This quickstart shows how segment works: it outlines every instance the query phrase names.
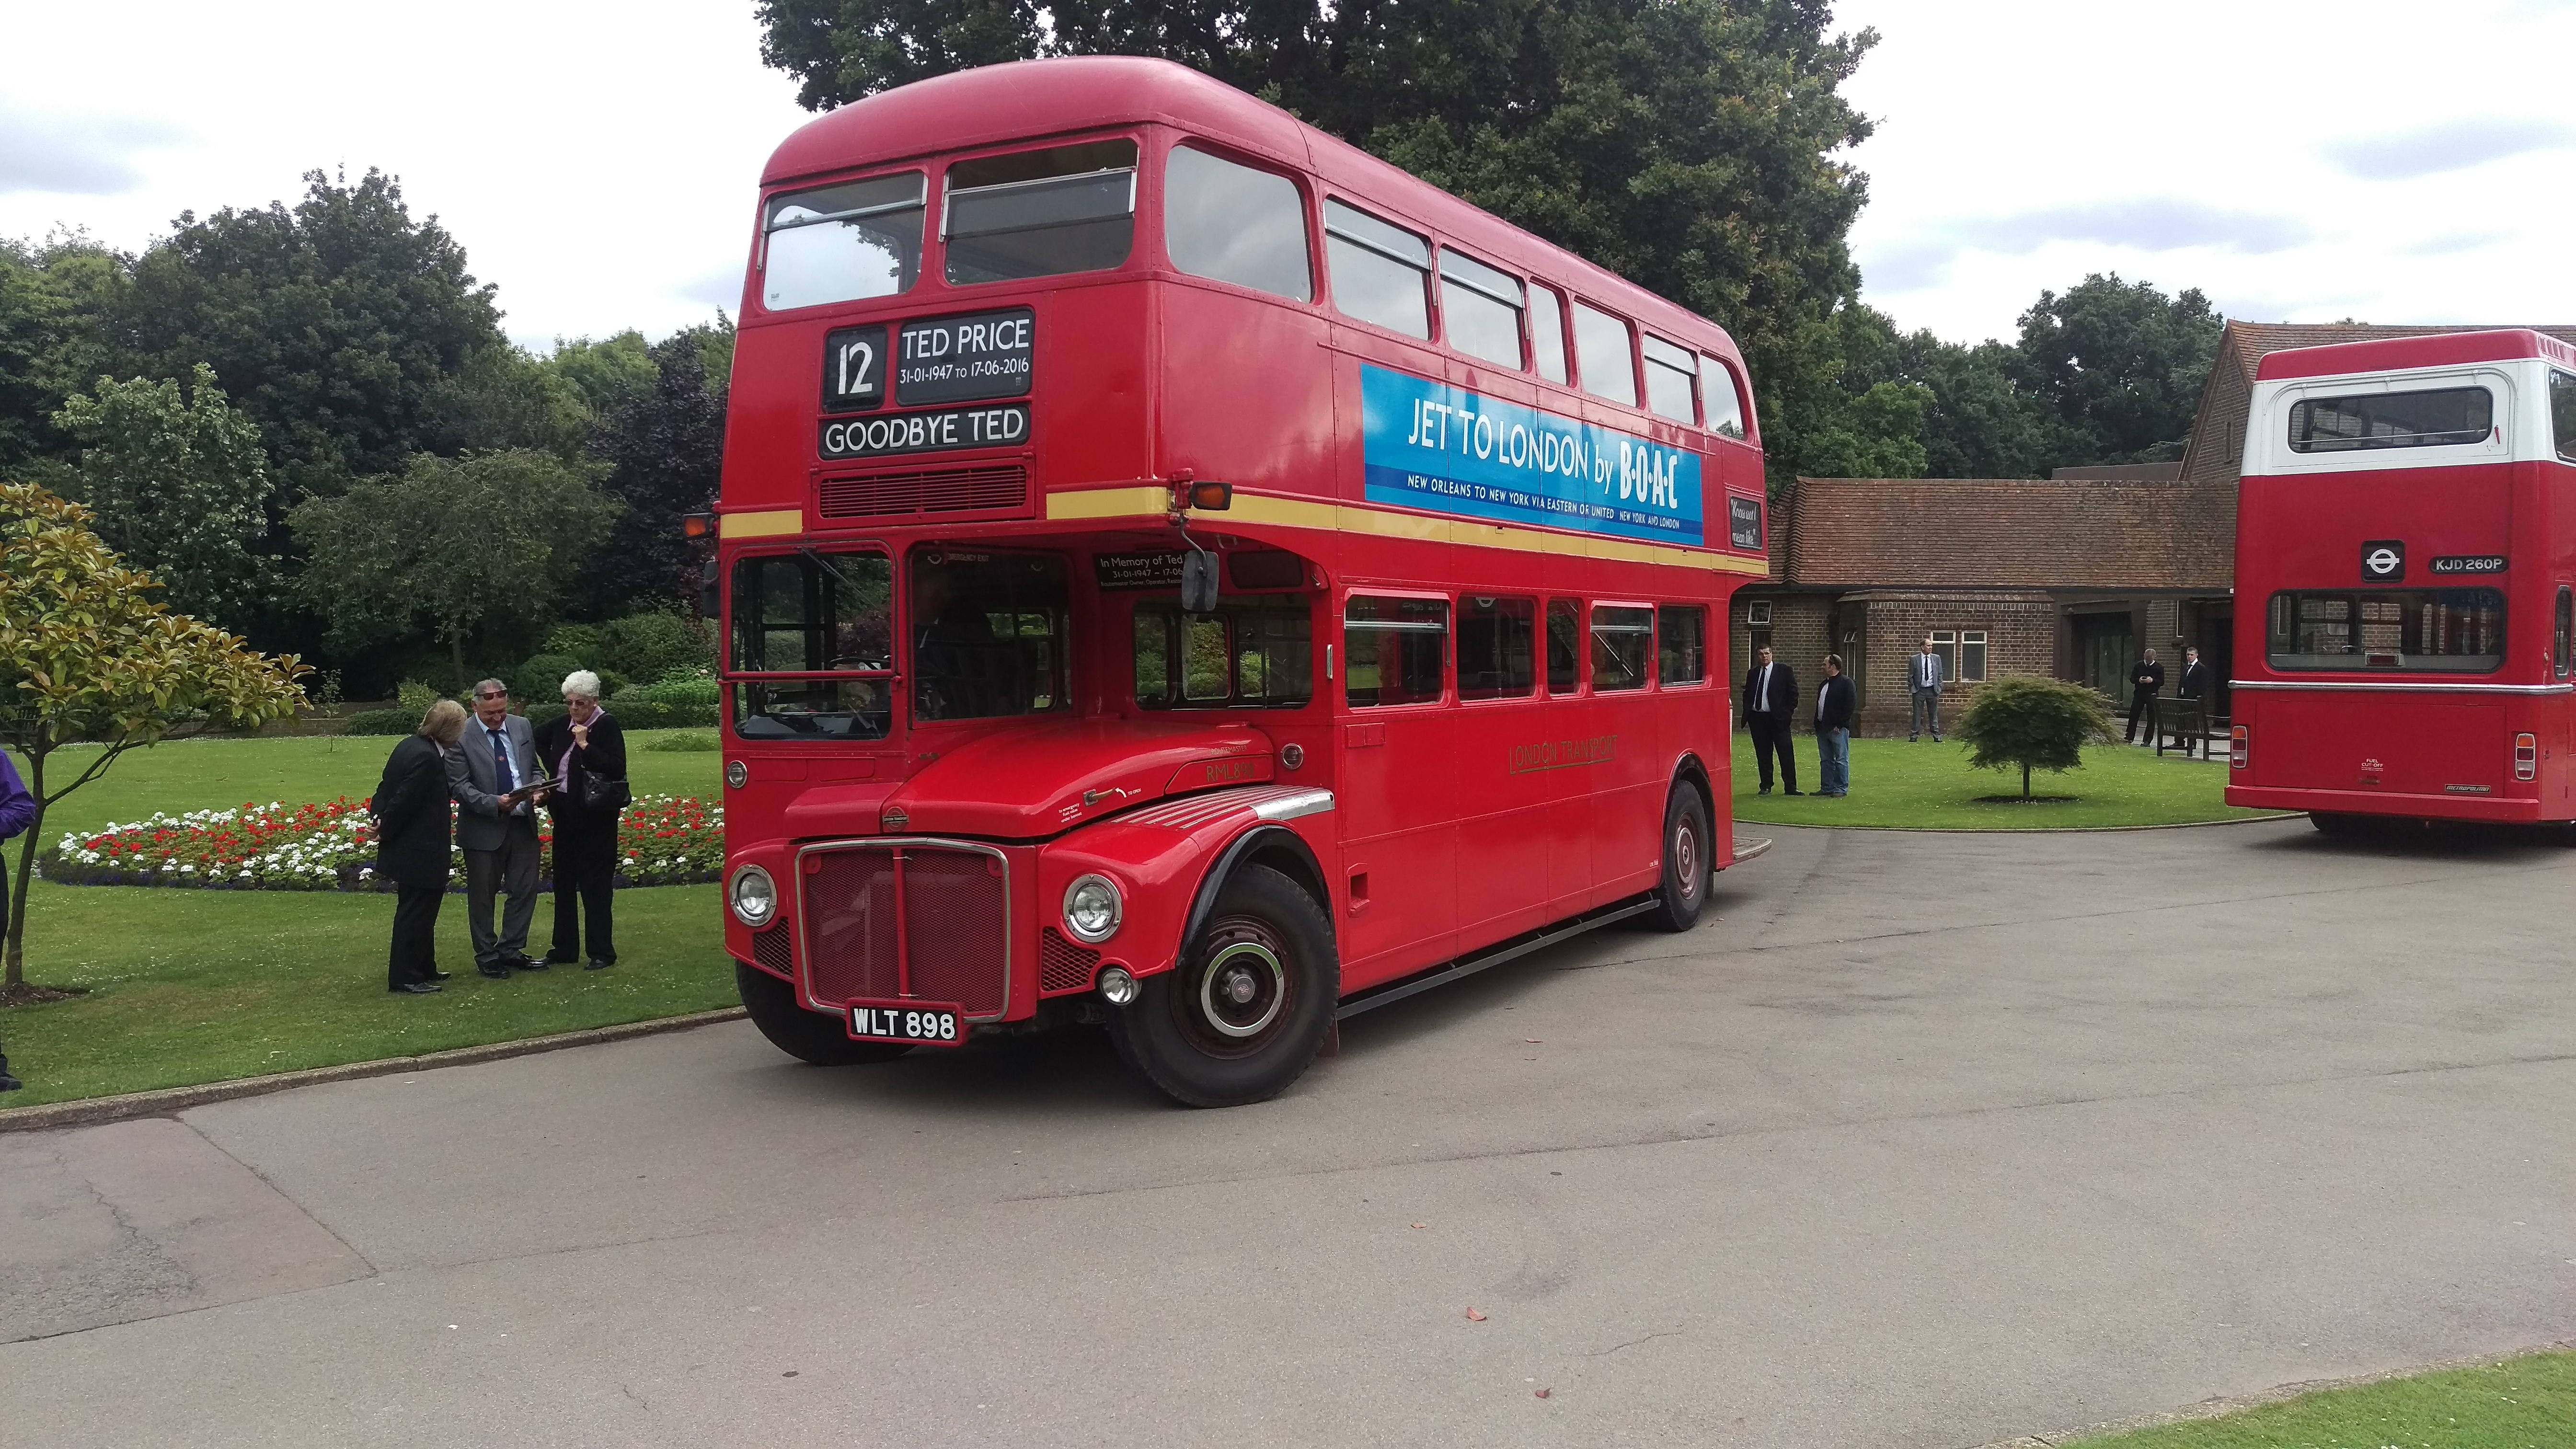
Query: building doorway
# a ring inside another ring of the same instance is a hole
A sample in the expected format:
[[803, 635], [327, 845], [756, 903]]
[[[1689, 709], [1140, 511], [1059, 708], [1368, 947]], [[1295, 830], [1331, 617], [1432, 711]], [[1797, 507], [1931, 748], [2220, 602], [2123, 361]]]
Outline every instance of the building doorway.
[[2128, 699], [2128, 674], [2135, 657], [2132, 616], [2128, 611], [2076, 614], [2071, 618], [2077, 679], [2117, 702]]
[[2229, 681], [2232, 674], [2233, 630], [2232, 605], [2203, 606], [2200, 611], [2198, 644], [2209, 682], [2209, 712], [2213, 717], [2226, 718], [2232, 714], [2229, 702]]

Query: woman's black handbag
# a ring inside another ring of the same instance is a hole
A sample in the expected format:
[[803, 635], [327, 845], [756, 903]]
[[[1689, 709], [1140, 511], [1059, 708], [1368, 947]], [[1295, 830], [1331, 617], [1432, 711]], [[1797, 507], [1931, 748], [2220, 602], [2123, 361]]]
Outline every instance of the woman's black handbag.
[[579, 790], [582, 807], [587, 813], [610, 814], [620, 811], [632, 803], [633, 797], [627, 781], [622, 778], [607, 778], [583, 770]]

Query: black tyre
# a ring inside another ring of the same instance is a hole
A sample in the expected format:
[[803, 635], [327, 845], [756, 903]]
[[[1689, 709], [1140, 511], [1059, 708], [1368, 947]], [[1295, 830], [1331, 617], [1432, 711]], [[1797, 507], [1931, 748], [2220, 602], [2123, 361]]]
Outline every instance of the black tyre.
[[860, 1042], [849, 1039], [842, 1018], [806, 1010], [797, 1003], [791, 985], [737, 961], [737, 990], [754, 1024], [770, 1042], [785, 1053], [817, 1066], [863, 1065], [890, 1061], [911, 1051], [910, 1045]]
[[1185, 1105], [1208, 1107], [1240, 1105], [1273, 1097], [1305, 1073], [1333, 1022], [1338, 999], [1338, 959], [1329, 919], [1310, 895], [1287, 876], [1264, 865], [1241, 868], [1227, 881], [1204, 928], [1184, 949], [1177, 969], [1147, 978], [1137, 1000], [1109, 1012], [1109, 1031], [1121, 1058], [1161, 1092]]
[[2345, 838], [2360, 836], [2368, 831], [2370, 823], [2365, 817], [2351, 814], [2311, 812], [2309, 817], [2312, 825], [2319, 833], [2332, 837]]
[[1661, 930], [1681, 933], [1694, 927], [1705, 904], [1713, 871], [1711, 852], [1712, 836], [1706, 809], [1696, 790], [1686, 782], [1676, 782], [1669, 793], [1662, 830], [1663, 860], [1658, 906], [1644, 918]]

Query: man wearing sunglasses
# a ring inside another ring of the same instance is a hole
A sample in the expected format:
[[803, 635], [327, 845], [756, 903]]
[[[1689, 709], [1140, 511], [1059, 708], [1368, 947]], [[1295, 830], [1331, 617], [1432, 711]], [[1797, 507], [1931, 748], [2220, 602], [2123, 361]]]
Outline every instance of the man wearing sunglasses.
[[[450, 791], [459, 805], [457, 840], [467, 864], [468, 920], [478, 969], [486, 978], [507, 979], [514, 970], [544, 970], [544, 964], [528, 957], [525, 950], [537, 894], [540, 847], [535, 803], [544, 797], [543, 778], [528, 720], [510, 712], [507, 686], [489, 678], [476, 686], [472, 703], [474, 715], [446, 762]], [[494, 897], [504, 891], [507, 897], [498, 931], [494, 930]]]

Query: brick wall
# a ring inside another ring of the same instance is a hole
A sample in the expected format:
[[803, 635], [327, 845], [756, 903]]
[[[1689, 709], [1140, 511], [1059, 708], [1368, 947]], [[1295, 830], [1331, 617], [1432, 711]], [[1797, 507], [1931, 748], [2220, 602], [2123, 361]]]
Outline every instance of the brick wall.
[[1753, 636], [1761, 632], [1746, 624], [1748, 606], [1755, 602], [1771, 603], [1773, 623], [1767, 633], [1777, 661], [1790, 665], [1801, 684], [1802, 703], [1795, 719], [1811, 720], [1814, 689], [1822, 677], [1821, 659], [1831, 646], [1827, 643], [1833, 605], [1833, 596], [1749, 589], [1739, 592], [1732, 605], [1729, 624], [1729, 686], [1740, 690], [1741, 682], [1752, 665]]
[[[1928, 633], [1982, 631], [1987, 635], [1986, 677], [2053, 674], [2058, 610], [2050, 596], [2035, 594], [1899, 594], [1876, 592], [1866, 596], [1868, 620], [1863, 702], [1856, 732], [1866, 735], [1903, 735], [1910, 722], [1909, 662]], [[1945, 724], [1972, 698], [1977, 683], [1953, 679], [1944, 686], [1942, 712]]]

